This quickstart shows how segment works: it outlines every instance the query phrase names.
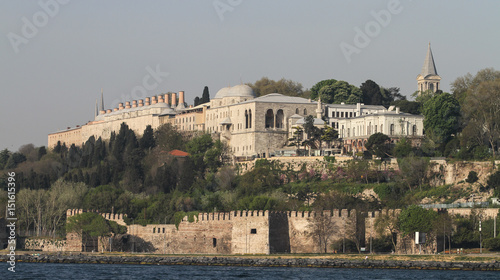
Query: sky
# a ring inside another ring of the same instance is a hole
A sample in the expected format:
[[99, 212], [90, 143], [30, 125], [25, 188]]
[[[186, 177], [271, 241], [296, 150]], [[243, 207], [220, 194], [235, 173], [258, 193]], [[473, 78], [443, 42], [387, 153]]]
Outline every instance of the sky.
[[283, 78], [299, 82], [307, 89], [323, 79], [343, 80], [357, 86], [369, 79], [384, 87], [399, 87], [403, 95], [410, 96], [417, 88], [416, 76], [421, 72], [429, 41], [443, 90], [449, 92], [451, 83], [458, 77], [489, 67], [500, 70], [500, 16], [500, 1], [461, 1], [453, 0], [431, 1], [392, 0], [370, 1], [319, 0], [313, 1], [285, 0], [157, 0], [134, 1], [124, 0], [93, 1], [61, 0], [42, 0], [32, 1], [0, 0], [0, 148], [16, 151], [22, 144], [47, 145], [47, 134], [93, 121], [95, 104], [103, 89], [106, 110], [117, 107], [118, 103], [169, 92], [185, 91], [187, 104], [193, 104], [194, 97], [201, 96], [204, 86], [208, 86], [212, 98], [221, 87], [243, 83], [252, 83], [264, 77], [276, 80]]

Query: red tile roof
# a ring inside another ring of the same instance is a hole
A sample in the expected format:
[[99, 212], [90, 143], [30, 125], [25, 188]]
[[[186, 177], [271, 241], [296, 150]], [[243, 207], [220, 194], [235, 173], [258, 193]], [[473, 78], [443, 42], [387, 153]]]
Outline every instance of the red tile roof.
[[178, 150], [173, 150], [169, 152], [168, 153], [170, 154], [177, 157], [185, 157], [190, 156], [190, 154], [186, 152]]

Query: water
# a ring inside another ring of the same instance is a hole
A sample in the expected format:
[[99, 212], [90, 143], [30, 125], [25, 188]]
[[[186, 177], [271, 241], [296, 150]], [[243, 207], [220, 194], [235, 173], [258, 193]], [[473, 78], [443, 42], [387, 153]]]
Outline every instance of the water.
[[7, 263], [0, 263], [0, 279], [81, 279], [85, 280], [104, 279], [180, 279], [184, 280], [195, 279], [211, 280], [228, 279], [285, 279], [289, 280], [296, 279], [416, 279], [465, 279], [469, 280], [480, 279], [500, 279], [500, 272], [476, 271], [449, 271], [439, 270], [433, 271], [411, 270], [365, 269], [321, 268], [285, 268], [251, 267], [205, 266], [178, 266], [132, 265], [98, 264], [63, 264], [41, 263], [16, 263], [16, 273], [9, 272]]

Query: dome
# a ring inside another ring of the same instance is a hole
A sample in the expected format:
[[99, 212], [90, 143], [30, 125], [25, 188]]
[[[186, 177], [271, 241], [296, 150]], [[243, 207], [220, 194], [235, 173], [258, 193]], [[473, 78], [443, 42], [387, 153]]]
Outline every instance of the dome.
[[216, 93], [216, 94], [214, 98], [215, 99], [220, 99], [226, 97], [228, 95], [230, 88], [231, 87], [225, 87], [221, 89]]
[[250, 86], [243, 84], [239, 84], [241, 85], [237, 85], [231, 88], [228, 97], [255, 97], [255, 95], [253, 90]]
[[241, 85], [237, 85], [232, 87], [225, 87], [219, 90], [216, 95], [214, 99], [219, 99], [227, 97], [249, 97], [254, 98], [255, 96], [253, 89], [250, 86], [242, 84]]

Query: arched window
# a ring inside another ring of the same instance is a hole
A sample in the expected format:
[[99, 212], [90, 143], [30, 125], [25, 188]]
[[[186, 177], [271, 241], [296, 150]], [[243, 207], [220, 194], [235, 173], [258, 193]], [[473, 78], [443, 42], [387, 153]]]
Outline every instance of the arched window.
[[248, 127], [251, 128], [252, 128], [252, 113], [250, 108], [249, 111], [249, 116]]
[[305, 109], [303, 111], [305, 117], [307, 114], [307, 110]]
[[298, 114], [299, 114], [299, 109], [297, 107], [295, 113]]
[[273, 128], [274, 126], [274, 116], [273, 111], [272, 109], [268, 109], [265, 116], [265, 128]]
[[284, 128], [284, 114], [282, 109], [281, 109], [277, 111], [276, 118], [275, 127], [278, 128]]
[[247, 110], [245, 110], [245, 128], [249, 128], [249, 118]]

